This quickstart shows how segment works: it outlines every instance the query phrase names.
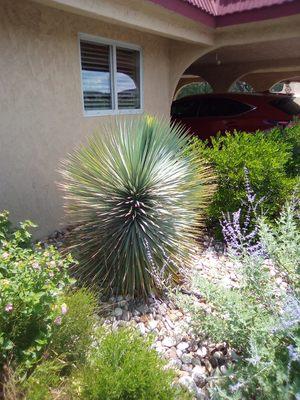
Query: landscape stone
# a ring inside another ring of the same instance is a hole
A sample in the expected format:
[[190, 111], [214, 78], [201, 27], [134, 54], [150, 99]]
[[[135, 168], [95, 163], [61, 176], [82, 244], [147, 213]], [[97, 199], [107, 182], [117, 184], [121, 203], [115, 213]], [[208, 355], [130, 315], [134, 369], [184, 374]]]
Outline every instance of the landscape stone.
[[117, 318], [118, 317], [122, 316], [123, 312], [122, 308], [117, 307], [116, 309], [115, 307], [114, 314]]

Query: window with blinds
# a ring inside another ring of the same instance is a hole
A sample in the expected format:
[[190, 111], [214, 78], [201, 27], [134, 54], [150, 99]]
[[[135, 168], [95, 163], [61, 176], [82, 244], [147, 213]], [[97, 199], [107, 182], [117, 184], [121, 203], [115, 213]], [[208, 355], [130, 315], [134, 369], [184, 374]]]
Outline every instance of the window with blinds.
[[102, 43], [99, 39], [80, 38], [81, 72], [84, 110], [87, 115], [95, 115], [132, 112], [141, 111], [141, 53], [139, 49], [134, 47], [126, 47], [117, 43]]
[[135, 50], [129, 50], [121, 48], [117, 48], [116, 52], [117, 72], [117, 83], [118, 105], [118, 109], [140, 109], [140, 59], [139, 52]]

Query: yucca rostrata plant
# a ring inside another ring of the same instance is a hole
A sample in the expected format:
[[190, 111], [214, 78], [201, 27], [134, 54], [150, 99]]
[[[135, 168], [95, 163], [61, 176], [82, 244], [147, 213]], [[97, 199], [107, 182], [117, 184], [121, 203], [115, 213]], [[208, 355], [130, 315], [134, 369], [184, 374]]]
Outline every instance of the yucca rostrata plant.
[[64, 180], [61, 186], [65, 192], [66, 210], [69, 220], [75, 227], [70, 236], [70, 250], [75, 251], [79, 264], [76, 268], [78, 275], [101, 286], [105, 292], [136, 295], [146, 295], [159, 289], [169, 279], [176, 276], [180, 265], [188, 265], [195, 246], [195, 239], [199, 234], [199, 222], [202, 209], [209, 200], [213, 188], [210, 170], [204, 166], [202, 161], [183, 151], [188, 142], [188, 137], [182, 127], [171, 126], [168, 120], [158, 121], [151, 117], [131, 119], [127, 119], [104, 126], [101, 132], [90, 139], [87, 145], [79, 148], [63, 162], [62, 174]]

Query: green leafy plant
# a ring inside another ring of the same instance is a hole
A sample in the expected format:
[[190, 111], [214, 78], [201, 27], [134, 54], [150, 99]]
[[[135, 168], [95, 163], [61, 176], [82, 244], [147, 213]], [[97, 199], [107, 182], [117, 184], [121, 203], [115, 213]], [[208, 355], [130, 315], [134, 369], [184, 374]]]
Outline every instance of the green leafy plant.
[[44, 250], [39, 246], [31, 246], [31, 235], [27, 229], [34, 225], [27, 221], [21, 224], [19, 229], [11, 230], [7, 212], [2, 212], [0, 216], [0, 311], [0, 366], [22, 362], [28, 369], [38, 360], [49, 341], [55, 325], [61, 322], [61, 297], [65, 287], [69, 286], [72, 282], [68, 276], [67, 269], [72, 261], [71, 256], [63, 259], [52, 246]]
[[123, 120], [103, 128], [101, 133], [90, 139], [89, 143], [73, 152], [64, 163], [62, 173], [64, 180], [62, 187], [65, 193], [66, 211], [70, 221], [75, 227], [70, 236], [70, 248], [79, 260], [79, 266], [75, 269], [78, 275], [101, 286], [104, 292], [114, 292], [133, 295], [146, 295], [163, 287], [169, 279], [176, 279], [178, 269], [183, 262], [187, 266], [194, 246], [194, 240], [199, 234], [199, 220], [203, 210], [208, 202], [213, 188], [211, 172], [193, 152], [188, 153], [182, 152], [188, 142], [188, 138], [181, 127], [170, 126], [169, 121], [158, 121], [149, 117], [131, 120]]
[[54, 307], [54, 309], [59, 308], [60, 314], [51, 330], [50, 337], [47, 345], [43, 346], [43, 353], [39, 359], [38, 362], [28, 368], [28, 363], [24, 362], [14, 363], [14, 369], [6, 368], [8, 372], [5, 374], [4, 387], [5, 398], [36, 400], [67, 399], [65, 392], [70, 374], [74, 372], [74, 369], [84, 366], [92, 349], [93, 343], [98, 337], [98, 324], [96, 312], [98, 308], [96, 295], [92, 292], [83, 288], [82, 289], [68, 290], [67, 293], [62, 295], [59, 302]]
[[117, 331], [104, 334], [100, 340], [99, 346], [93, 353], [89, 365], [80, 370], [74, 375], [72, 387], [73, 398], [89, 400], [172, 400], [176, 399], [181, 400], [191, 398], [179, 389], [173, 386], [173, 380], [175, 376], [173, 371], [164, 369], [165, 363], [158, 355], [155, 350], [150, 348], [151, 340], [141, 337], [135, 330], [121, 329]]
[[278, 141], [286, 143], [291, 147], [292, 152], [292, 156], [287, 164], [286, 169], [288, 176], [292, 177], [299, 178], [300, 170], [300, 123], [298, 119], [290, 126], [282, 130], [276, 129], [271, 133]]
[[[226, 341], [239, 352], [239, 361], [230, 369], [228, 374], [218, 379], [211, 393], [213, 399], [243, 400], [247, 399], [266, 400], [297, 400], [300, 393], [300, 323], [299, 272], [300, 255], [298, 250], [300, 246], [298, 200], [286, 205], [273, 226], [268, 225], [266, 221], [260, 219], [258, 223], [258, 235], [261, 246], [245, 246], [244, 241], [240, 241], [241, 247], [237, 253], [235, 243], [233, 253], [229, 243], [229, 253], [240, 275], [239, 287], [234, 289], [221, 287], [201, 279], [195, 279], [195, 286], [212, 306], [211, 313], [200, 312], [193, 308], [194, 325], [197, 332], [218, 341]], [[227, 231], [241, 231], [237, 226], [239, 221], [233, 217], [231, 229], [228, 220], [224, 226]], [[279, 288], [273, 275], [270, 270], [270, 262], [273, 269], [286, 284]], [[230, 239], [234, 239], [233, 232]], [[266, 263], [265, 256], [269, 258]]]
[[247, 354], [247, 347], [252, 333], [265, 332], [269, 320], [270, 310], [271, 306], [267, 307], [265, 303], [257, 300], [250, 291], [246, 290], [241, 292], [237, 290], [229, 290], [220, 285], [214, 284], [203, 278], [196, 276], [194, 280], [195, 287], [201, 294], [212, 308], [212, 313], [208, 314], [203, 308], [192, 307], [193, 313], [193, 325], [195, 330], [200, 337], [205, 338], [209, 337], [214, 343], [225, 341], [231, 345], [234, 349], [240, 352], [243, 351]]
[[20, 394], [20, 399], [31, 400], [50, 400], [59, 399], [60, 390], [63, 385], [63, 381], [61, 378], [61, 373], [64, 365], [60, 360], [55, 359], [53, 360], [45, 360], [36, 366], [32, 374], [23, 382], [18, 382], [16, 386]]
[[79, 365], [84, 363], [90, 350], [91, 345], [94, 338], [94, 333], [97, 324], [96, 313], [98, 308], [96, 295], [92, 292], [86, 289], [82, 288], [67, 293], [62, 299], [64, 307], [63, 310], [65, 312], [60, 325], [56, 325], [53, 330], [50, 343], [47, 349], [48, 356], [52, 358], [59, 357], [59, 359], [64, 361], [64, 371], [69, 370], [74, 364]]
[[260, 225], [260, 236], [263, 247], [267, 253], [285, 275], [286, 279], [295, 290], [300, 289], [299, 277], [300, 273], [300, 240], [299, 219], [299, 206], [295, 200], [286, 204], [273, 227], [270, 227], [265, 220], [261, 220]]
[[193, 137], [190, 146], [191, 151], [196, 151], [199, 155], [212, 164], [216, 174], [218, 183], [218, 188], [208, 209], [209, 224], [220, 233], [218, 222], [224, 213], [236, 211], [246, 199], [247, 195], [245, 187], [245, 180], [244, 169], [247, 168], [250, 185], [258, 198], [265, 199], [259, 206], [267, 218], [274, 219], [278, 214], [281, 208], [292, 193], [293, 188], [297, 179], [294, 173], [296, 167], [294, 161], [293, 144], [299, 136], [300, 129], [296, 132], [296, 128], [290, 128], [295, 129], [295, 133], [283, 133], [278, 129], [268, 133], [259, 131], [250, 134], [243, 132], [228, 133], [224, 136], [219, 136], [212, 138], [211, 143], [205, 142]]

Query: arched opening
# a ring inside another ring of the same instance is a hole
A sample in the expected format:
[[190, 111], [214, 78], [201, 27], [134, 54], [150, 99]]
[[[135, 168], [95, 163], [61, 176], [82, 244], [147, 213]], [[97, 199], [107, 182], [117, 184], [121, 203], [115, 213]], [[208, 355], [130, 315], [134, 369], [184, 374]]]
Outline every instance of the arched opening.
[[280, 93], [291, 94], [295, 96], [300, 98], [300, 78], [291, 78], [291, 80], [286, 80], [279, 82], [276, 83], [270, 88], [270, 92], [275, 93]]
[[284, 83], [282, 82], [280, 82], [275, 84], [270, 88], [270, 92], [273, 93], [280, 93], [284, 91]]
[[[286, 76], [287, 71], [292, 71], [294, 77], [300, 73], [299, 60], [298, 56], [300, 48], [300, 43], [298, 39], [287, 39], [283, 38], [272, 42], [264, 42], [233, 45], [216, 48], [202, 54], [196, 59], [184, 70], [179, 82], [185, 77], [194, 77], [199, 78], [203, 81], [209, 82], [215, 93], [238, 92], [263, 92], [267, 90], [277, 81], [282, 81]], [[278, 79], [272, 79], [276, 74], [286, 74]], [[178, 86], [176, 92], [177, 95]]]
[[245, 81], [241, 80], [237, 80], [230, 86], [229, 91], [229, 92], [236, 93], [252, 93], [254, 92], [254, 88], [248, 83]]
[[200, 82], [195, 82], [189, 83], [181, 87], [175, 94], [174, 99], [179, 99], [187, 96], [199, 94], [212, 93], [213, 91], [212, 87], [211, 86], [208, 82], [204, 81]]

